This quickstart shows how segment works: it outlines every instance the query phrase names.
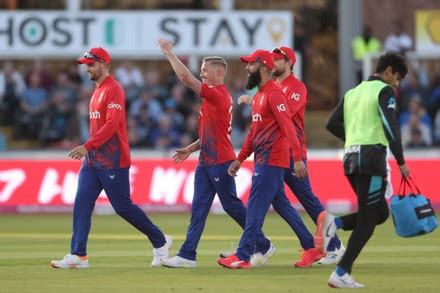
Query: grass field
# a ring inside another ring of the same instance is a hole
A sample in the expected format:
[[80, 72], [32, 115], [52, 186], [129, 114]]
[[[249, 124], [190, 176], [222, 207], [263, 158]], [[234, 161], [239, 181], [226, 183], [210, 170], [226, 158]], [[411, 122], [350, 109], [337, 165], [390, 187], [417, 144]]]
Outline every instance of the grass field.
[[[62, 258], [69, 250], [71, 215], [1, 215], [0, 220], [0, 292], [221, 292], [322, 292], [332, 290], [326, 286], [326, 281], [334, 267], [315, 265], [308, 269], [300, 269], [293, 267], [292, 262], [298, 259], [299, 242], [293, 235], [286, 224], [276, 215], [269, 215], [263, 229], [277, 247], [277, 253], [265, 267], [251, 270], [228, 270], [217, 265], [216, 260], [219, 251], [231, 249], [237, 245], [241, 232], [237, 225], [227, 216], [210, 215], [198, 251], [198, 267], [194, 269], [174, 269], [160, 268], [152, 269], [149, 265], [152, 258], [151, 246], [142, 235], [117, 216], [95, 216], [88, 246], [88, 252], [92, 268], [87, 270], [54, 270], [48, 265], [51, 259]], [[428, 235], [405, 240], [395, 235], [390, 219], [383, 225], [378, 227], [374, 235], [354, 266], [353, 275], [362, 283], [366, 285], [365, 291], [378, 292], [440, 292], [440, 229]], [[189, 215], [154, 214], [150, 217], [167, 233], [174, 237], [173, 255], [183, 242]], [[340, 236], [346, 244], [349, 233], [341, 231]], [[307, 221], [308, 227], [313, 227], [311, 222]]]

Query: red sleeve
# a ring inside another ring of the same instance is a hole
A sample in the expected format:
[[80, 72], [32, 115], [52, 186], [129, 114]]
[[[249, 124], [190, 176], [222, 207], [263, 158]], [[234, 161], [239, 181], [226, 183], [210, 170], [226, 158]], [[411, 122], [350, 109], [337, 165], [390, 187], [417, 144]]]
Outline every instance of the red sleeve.
[[201, 87], [200, 96], [205, 99], [212, 103], [214, 103], [218, 101], [222, 101], [226, 99], [224, 99], [224, 94], [221, 93], [217, 88], [212, 86], [205, 83], [202, 83]]
[[247, 136], [240, 152], [237, 157], [237, 160], [241, 161], [239, 162], [241, 163], [253, 153], [252, 136], [252, 127]]
[[119, 124], [124, 115], [125, 111], [125, 96], [122, 88], [118, 87], [114, 87], [110, 89], [110, 90], [108, 95], [105, 100], [107, 105], [106, 114], [106, 119], [104, 124], [101, 129], [88, 140], [83, 146], [89, 151], [92, 149], [97, 149], [111, 138], [117, 131], [119, 127]]
[[295, 129], [293, 126], [290, 115], [289, 109], [287, 105], [287, 99], [281, 91], [274, 91], [268, 94], [268, 103], [282, 131], [285, 135], [288, 141], [289, 147], [293, 152], [294, 160], [296, 162], [301, 160], [301, 152], [299, 140]]
[[292, 117], [299, 111], [307, 104], [308, 96], [307, 90], [305, 86], [302, 84], [298, 84], [293, 90], [290, 94], [291, 94], [291, 96], [286, 98], [290, 99], [289, 105], [290, 111]]

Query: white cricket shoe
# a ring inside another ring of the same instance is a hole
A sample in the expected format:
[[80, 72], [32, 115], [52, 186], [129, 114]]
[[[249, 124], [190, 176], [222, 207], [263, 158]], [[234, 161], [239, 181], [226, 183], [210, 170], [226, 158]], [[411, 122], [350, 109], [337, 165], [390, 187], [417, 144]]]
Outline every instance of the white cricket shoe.
[[161, 263], [162, 265], [163, 266], [173, 268], [195, 268], [197, 265], [196, 261], [183, 258], [177, 255], [176, 256], [168, 258], [162, 259]]
[[269, 260], [276, 252], [276, 248], [271, 242], [268, 250], [264, 255], [260, 252], [255, 253], [251, 256], [250, 261], [252, 267], [260, 267], [266, 264]]
[[346, 250], [342, 243], [339, 249], [336, 248], [334, 251], [327, 251], [326, 255], [319, 260], [318, 263], [319, 264], [324, 265], [337, 264], [342, 258]]
[[331, 214], [327, 212], [325, 216], [324, 225], [323, 225], [321, 233], [322, 233], [323, 244], [322, 248], [325, 253], [326, 251], [330, 241], [336, 234], [337, 227], [334, 221], [335, 217]]
[[364, 288], [364, 285], [356, 282], [352, 276], [347, 273], [346, 273], [342, 276], [338, 276], [335, 271], [334, 271], [327, 282], [328, 286], [329, 286], [333, 288], [350, 288], [355, 289], [360, 288]]
[[73, 268], [77, 269], [88, 268], [90, 267], [87, 256], [80, 257], [80, 256], [69, 254], [68, 254], [61, 260], [52, 260], [50, 265], [54, 268], [63, 268], [61, 269]]
[[154, 267], [160, 267], [161, 265], [161, 261], [169, 257], [169, 252], [173, 242], [171, 236], [165, 234], [165, 238], [166, 242], [162, 247], [158, 248], [153, 248], [153, 261], [151, 262], [151, 266]]

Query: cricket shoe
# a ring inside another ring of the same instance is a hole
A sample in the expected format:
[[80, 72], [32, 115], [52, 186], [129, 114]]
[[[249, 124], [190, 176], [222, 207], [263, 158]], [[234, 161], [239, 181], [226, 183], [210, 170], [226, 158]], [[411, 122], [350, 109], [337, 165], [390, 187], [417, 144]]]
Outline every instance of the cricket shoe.
[[334, 288], [349, 288], [353, 289], [364, 288], [364, 285], [356, 282], [352, 276], [347, 273], [346, 273], [342, 276], [338, 276], [335, 271], [334, 271], [327, 282], [328, 286]]
[[240, 260], [236, 254], [234, 254], [230, 256], [225, 258], [218, 258], [217, 260], [218, 264], [224, 267], [234, 269], [240, 269], [240, 268], [244, 269], [248, 269], [252, 267], [251, 263], [248, 261]]
[[294, 263], [295, 268], [296, 267], [311, 267], [313, 263], [321, 259], [324, 255], [321, 250], [322, 249], [316, 248], [310, 248], [310, 249], [303, 251], [301, 255], [301, 260], [298, 261]]
[[332, 238], [335, 237], [337, 228], [334, 219], [335, 221], [335, 217], [331, 214], [326, 212], [323, 227], [322, 225], [321, 233], [323, 241], [322, 246], [323, 251], [326, 252], [329, 244]]
[[88, 268], [90, 267], [87, 256], [79, 256], [71, 254], [67, 254], [62, 260], [52, 260], [50, 265], [54, 268], [63, 268], [61, 269], [73, 268], [77, 269]]
[[162, 265], [163, 266], [171, 268], [195, 268], [197, 265], [196, 261], [183, 258], [177, 255], [176, 256], [168, 258], [162, 259], [161, 263]]
[[162, 247], [158, 248], [153, 248], [153, 261], [151, 262], [151, 266], [154, 267], [160, 267], [161, 265], [161, 260], [169, 258], [169, 252], [173, 242], [171, 236], [167, 235], [165, 235], [165, 239], [166, 241], [164, 245]]
[[263, 254], [260, 252], [255, 253], [251, 256], [250, 261], [252, 267], [260, 267], [265, 265], [269, 260], [276, 252], [276, 248], [271, 242], [268, 250]]
[[335, 248], [335, 250], [333, 251], [327, 251], [326, 255], [318, 261], [318, 264], [324, 265], [337, 264], [342, 258], [346, 250], [342, 243], [339, 249]]

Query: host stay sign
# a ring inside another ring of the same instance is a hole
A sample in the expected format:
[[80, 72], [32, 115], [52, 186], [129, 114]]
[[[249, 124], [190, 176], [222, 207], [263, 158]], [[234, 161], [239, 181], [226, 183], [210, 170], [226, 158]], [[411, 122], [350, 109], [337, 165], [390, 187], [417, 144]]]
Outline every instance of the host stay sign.
[[68, 58], [75, 57], [88, 48], [95, 46], [103, 46], [109, 49], [113, 57], [127, 59], [131, 58], [158, 57], [162, 55], [156, 44], [157, 37], [162, 37], [175, 42], [175, 53], [183, 55], [193, 54], [204, 55], [238, 56], [249, 53], [257, 48], [270, 49], [282, 45], [292, 45], [293, 31], [293, 18], [291, 12], [273, 11], [258, 12], [252, 11], [219, 12], [215, 11], [155, 11], [143, 12], [87, 11], [75, 12], [55, 11], [29, 11], [11, 12], [2, 11], [0, 15], [0, 57], [15, 57]]

